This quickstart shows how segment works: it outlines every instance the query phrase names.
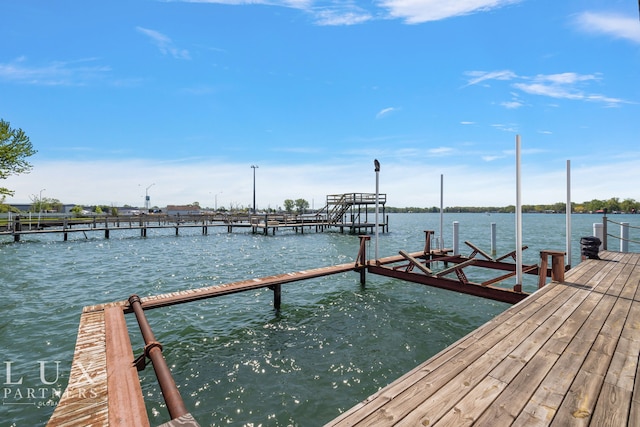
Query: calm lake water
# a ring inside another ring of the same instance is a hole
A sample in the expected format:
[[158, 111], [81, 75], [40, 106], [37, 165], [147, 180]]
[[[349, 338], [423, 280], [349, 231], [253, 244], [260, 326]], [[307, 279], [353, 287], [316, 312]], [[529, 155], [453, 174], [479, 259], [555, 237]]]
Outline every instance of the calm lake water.
[[[281, 312], [273, 311], [271, 290], [261, 290], [149, 311], [147, 315], [182, 394], [185, 404], [202, 426], [321, 426], [507, 308], [507, 304], [476, 298], [368, 274], [366, 287], [360, 287], [358, 273], [350, 273], [283, 285]], [[133, 293], [143, 296], [212, 285], [354, 261], [360, 244], [357, 236], [333, 232], [296, 234], [287, 230], [274, 236], [254, 235], [241, 230], [229, 234], [223, 226], [201, 236], [199, 229], [183, 229], [177, 238], [173, 230], [149, 230], [146, 240], [135, 231], [112, 231], [109, 241], [101, 233], [71, 234], [67, 243], [55, 235], [30, 236], [15, 245], [8, 236], [0, 237], [0, 283], [3, 295], [0, 322], [0, 350], [3, 360], [0, 426], [44, 426], [67, 383], [81, 310], [86, 305], [126, 299]], [[515, 249], [515, 216], [510, 214], [446, 214], [444, 218], [444, 245], [451, 248], [452, 222], [459, 221], [462, 255], [472, 252], [463, 242], [470, 241], [489, 253], [491, 223], [496, 223], [499, 256]], [[399, 250], [420, 251], [424, 245], [424, 230], [432, 229], [439, 233], [439, 214], [389, 214], [390, 232], [379, 235], [379, 256], [396, 255]], [[524, 263], [538, 263], [540, 249], [565, 250], [565, 215], [555, 214], [524, 214], [523, 223]], [[151, 424], [158, 425], [169, 419], [151, 366], [140, 375]], [[593, 223], [602, 221], [600, 215], [574, 215], [572, 221], [572, 265], [580, 262], [580, 237], [593, 235]], [[126, 317], [135, 354], [141, 354], [142, 340], [133, 316]], [[640, 227], [640, 215], [614, 215], [609, 218]], [[536, 277], [526, 277], [525, 290], [535, 290]], [[609, 250], [618, 250], [619, 242], [610, 240]], [[619, 234], [619, 226], [609, 225], [609, 233]], [[640, 231], [631, 229], [631, 238], [640, 239]], [[638, 244], [630, 244], [630, 251], [640, 251]], [[484, 278], [468, 274], [474, 282]], [[368, 253], [375, 253], [373, 240]], [[486, 278], [500, 275], [489, 271]]]

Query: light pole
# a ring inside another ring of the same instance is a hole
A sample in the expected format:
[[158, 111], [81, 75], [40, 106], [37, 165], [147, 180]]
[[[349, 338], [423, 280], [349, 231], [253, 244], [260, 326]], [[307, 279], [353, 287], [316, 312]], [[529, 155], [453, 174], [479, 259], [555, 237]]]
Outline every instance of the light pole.
[[214, 211], [218, 212], [217, 211], [217, 196], [218, 194], [222, 194], [223, 193], [222, 191], [220, 192], [215, 194], [214, 199]]
[[150, 198], [148, 194], [148, 190], [156, 183], [152, 183], [152, 184], [147, 187], [146, 186], [145, 195], [145, 209], [147, 214], [149, 213], [150, 203]]
[[378, 257], [378, 242], [379, 228], [378, 226], [379, 222], [378, 218], [379, 206], [379, 181], [380, 163], [376, 158], [374, 161], [374, 168], [376, 175], [376, 183], [375, 206], [375, 258], [377, 263]]
[[255, 176], [256, 169], [259, 167], [256, 165], [251, 165], [251, 167], [253, 170], [253, 214], [257, 213], [256, 212], [256, 194], [255, 187], [256, 189], [255, 182]]
[[39, 207], [38, 222], [37, 227], [39, 230], [40, 224], [41, 215], [42, 209], [42, 192], [47, 190], [45, 189], [41, 189], [39, 193]]

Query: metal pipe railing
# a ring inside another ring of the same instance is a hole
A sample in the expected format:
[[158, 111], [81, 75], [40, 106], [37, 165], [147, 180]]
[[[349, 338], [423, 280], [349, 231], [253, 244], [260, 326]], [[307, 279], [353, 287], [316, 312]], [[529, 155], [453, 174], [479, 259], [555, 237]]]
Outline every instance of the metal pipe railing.
[[162, 354], [162, 346], [156, 339], [144, 313], [140, 299], [137, 295], [132, 295], [128, 300], [131, 308], [134, 312], [145, 343], [144, 354], [152, 361], [153, 367], [171, 419], [177, 418], [187, 414], [188, 412], [165, 360]]

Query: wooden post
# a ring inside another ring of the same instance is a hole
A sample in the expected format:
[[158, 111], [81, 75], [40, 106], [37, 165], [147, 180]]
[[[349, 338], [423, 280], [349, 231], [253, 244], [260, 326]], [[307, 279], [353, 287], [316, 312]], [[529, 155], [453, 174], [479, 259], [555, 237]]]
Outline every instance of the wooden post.
[[608, 249], [607, 240], [607, 208], [604, 208], [604, 213], [602, 223], [603, 232], [602, 241], [602, 249], [606, 251]]
[[434, 233], [434, 231], [432, 230], [424, 230], [425, 234], [425, 241], [424, 254], [430, 258], [431, 252], [431, 237]]
[[276, 310], [280, 310], [281, 304], [281, 284], [278, 284], [271, 286], [272, 291], [273, 289], [274, 295], [274, 307]]
[[548, 258], [550, 255], [552, 259], [551, 264], [551, 280], [560, 283], [564, 283], [565, 261], [565, 252], [549, 250], [542, 250], [540, 253], [541, 261], [539, 271], [538, 289], [542, 288], [545, 284], [548, 270]]
[[363, 287], [366, 283], [366, 264], [368, 263], [367, 259], [366, 250], [366, 242], [370, 240], [370, 236], [366, 235], [360, 235], [360, 246], [358, 254], [356, 260], [356, 264], [357, 270], [360, 274], [360, 283]]
[[19, 242], [20, 240], [21, 224], [19, 215], [18, 214], [15, 218], [14, 222], [13, 231], [14, 238], [14, 242]]

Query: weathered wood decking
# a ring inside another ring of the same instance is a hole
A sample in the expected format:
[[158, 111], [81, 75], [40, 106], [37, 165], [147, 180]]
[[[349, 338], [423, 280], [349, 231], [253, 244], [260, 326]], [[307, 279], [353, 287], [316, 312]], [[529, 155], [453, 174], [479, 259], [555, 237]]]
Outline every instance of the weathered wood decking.
[[640, 254], [629, 254], [605, 252], [600, 254], [601, 260], [587, 260], [568, 272], [563, 283], [553, 282], [428, 360], [331, 422], [326, 426], [457, 426], [470, 425], [495, 426], [545, 426], [549, 425], [640, 426], [640, 383], [638, 359], [640, 354]]
[[[635, 381], [639, 372], [640, 340], [640, 254], [600, 252], [601, 260], [586, 260], [568, 272], [563, 283], [553, 282], [458, 341], [331, 422], [326, 426], [387, 426], [478, 425], [495, 426], [518, 425], [617, 425], [640, 425], [640, 381]], [[69, 385], [49, 422], [48, 426], [83, 426], [148, 425], [124, 317], [126, 301], [85, 307], [81, 318]], [[144, 298], [143, 305], [149, 308], [237, 292], [243, 289], [269, 286], [354, 269], [354, 263], [335, 266], [206, 288]]]

